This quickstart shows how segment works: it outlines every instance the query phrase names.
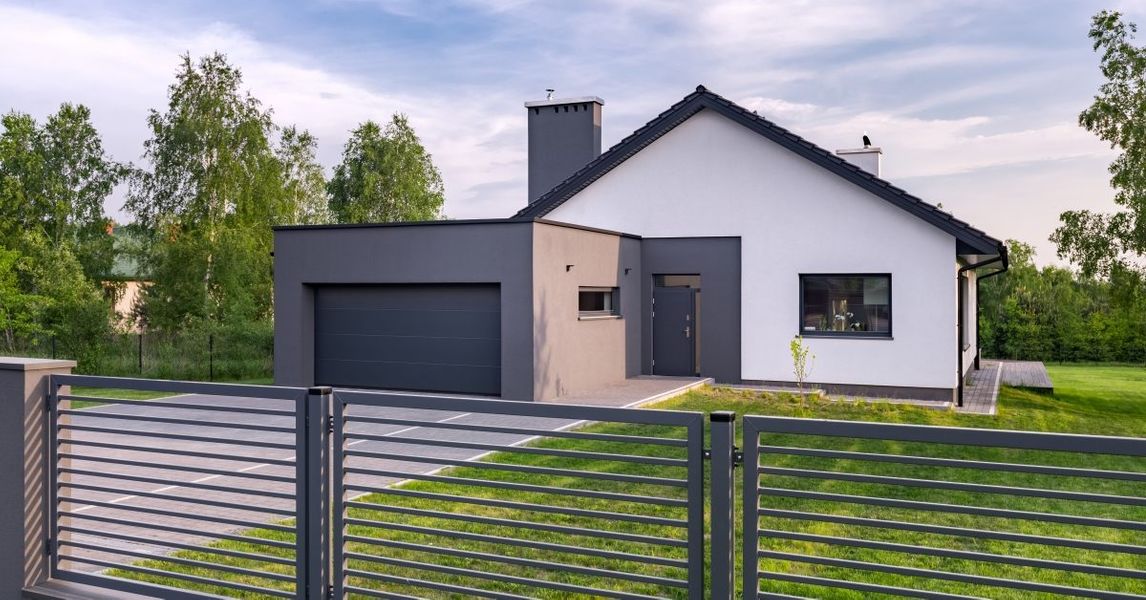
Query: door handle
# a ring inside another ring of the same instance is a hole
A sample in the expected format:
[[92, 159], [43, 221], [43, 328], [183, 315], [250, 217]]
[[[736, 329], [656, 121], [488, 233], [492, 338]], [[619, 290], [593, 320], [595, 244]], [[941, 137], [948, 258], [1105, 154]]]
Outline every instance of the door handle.
[[686, 326], [684, 330], [685, 337], [688, 338], [690, 337], [690, 327], [688, 326]]

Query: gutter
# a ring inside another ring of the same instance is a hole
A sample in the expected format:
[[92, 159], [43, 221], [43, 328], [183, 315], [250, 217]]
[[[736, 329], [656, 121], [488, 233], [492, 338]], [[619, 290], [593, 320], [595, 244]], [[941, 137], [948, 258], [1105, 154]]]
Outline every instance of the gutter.
[[1009, 267], [1009, 258], [1005, 245], [999, 244], [999, 255], [993, 258], [961, 267], [957, 272], [957, 338], [956, 342], [957, 350], [957, 407], [964, 407], [964, 349], [962, 343], [966, 324], [963, 318], [965, 303], [964, 295], [961, 290], [961, 282], [966, 272], [982, 267], [1001, 262], [1002, 268], [977, 278], [975, 291], [976, 297], [976, 313], [975, 317], [976, 329], [976, 347], [975, 368], [979, 367], [979, 295], [979, 281], [1002, 273], [1007, 271]]

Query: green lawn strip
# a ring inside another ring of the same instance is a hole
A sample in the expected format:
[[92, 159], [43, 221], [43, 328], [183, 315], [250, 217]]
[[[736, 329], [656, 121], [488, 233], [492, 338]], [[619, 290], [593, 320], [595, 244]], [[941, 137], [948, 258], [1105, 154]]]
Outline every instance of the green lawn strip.
[[[160, 392], [144, 390], [119, 389], [79, 386], [73, 386], [71, 390], [72, 395], [96, 398], [103, 398], [129, 400], [151, 400], [169, 397], [176, 394], [169, 392]], [[107, 403], [85, 400], [72, 400], [70, 408], [75, 409], [81, 409], [104, 405]]]
[[[359, 500], [404, 510], [437, 511], [557, 525], [573, 529], [557, 532], [494, 526], [427, 514], [401, 514], [382, 510], [350, 509], [350, 516], [394, 525], [350, 526], [349, 534], [384, 540], [384, 545], [349, 543], [350, 552], [555, 582], [681, 598], [684, 592], [661, 586], [464, 556], [446, 556], [425, 550], [431, 546], [663, 577], [684, 578], [683, 570], [555, 550], [540, 550], [408, 530], [412, 527], [507, 538], [683, 560], [684, 550], [627, 541], [605, 540], [588, 534], [594, 529], [683, 540], [685, 531], [672, 527], [386, 494], [372, 494]], [[1055, 396], [1003, 388], [998, 416], [969, 415], [897, 404], [836, 402], [722, 389], [704, 389], [661, 403], [656, 408], [700, 411], [729, 410], [752, 414], [1146, 437], [1146, 378], [1141, 367], [1052, 365]], [[1139, 580], [858, 548], [768, 537], [761, 541], [761, 549], [1009, 579], [1144, 594], [1146, 583]], [[1146, 569], [1146, 560], [1135, 555], [787, 519], [763, 518], [760, 527], [774, 530], [1108, 566], [1139, 571]], [[1144, 507], [782, 476], [765, 476], [767, 486], [792, 489], [1108, 518], [1146, 522]], [[765, 465], [924, 479], [935, 479], [1141, 497], [1146, 494], [1142, 483], [831, 459], [769, 454]], [[1144, 533], [1093, 527], [769, 496], [764, 507], [1138, 545], [1146, 544]], [[907, 453], [973, 460], [1033, 463], [1146, 472], [1142, 459], [802, 436], [770, 437], [765, 443], [880, 453]], [[683, 509], [646, 503], [570, 497], [439, 482], [413, 481], [398, 490], [528, 503], [535, 502], [580, 509], [684, 519]], [[1039, 598], [1045, 594], [797, 562], [763, 560], [760, 569], [995, 598]], [[449, 469], [440, 474], [452, 477], [558, 487], [578, 487], [651, 496], [684, 497], [683, 489], [527, 473], [504, 472], [467, 466]], [[501, 452], [483, 458], [487, 462], [664, 477], [684, 477], [683, 468]], [[478, 578], [353, 560], [350, 568], [507, 593], [536, 594], [536, 589]], [[596, 452], [682, 457], [683, 449], [588, 440], [547, 439], [534, 446]], [[869, 598], [871, 594], [764, 580], [764, 591], [826, 598]], [[450, 597], [450, 593], [353, 577], [350, 584], [423, 597]], [[582, 430], [625, 435], [680, 435], [663, 428], [615, 424], [593, 424]], [[187, 573], [186, 566], [155, 560], [146, 566]], [[569, 592], [550, 591], [540, 597], [568, 598]], [[233, 575], [212, 572], [209, 576], [232, 582]], [[217, 547], [233, 547], [234, 542], [218, 542]]]

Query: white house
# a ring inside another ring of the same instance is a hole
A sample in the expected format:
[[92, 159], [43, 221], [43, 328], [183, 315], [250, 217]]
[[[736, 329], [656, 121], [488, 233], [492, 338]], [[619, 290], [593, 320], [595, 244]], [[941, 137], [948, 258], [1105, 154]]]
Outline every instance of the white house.
[[[701, 87], [606, 152], [600, 153], [600, 99], [594, 97], [528, 102], [530, 203], [510, 219], [389, 225], [351, 229], [336, 227], [281, 228], [276, 235], [276, 377], [282, 383], [320, 383], [493, 394], [516, 399], [544, 399], [639, 374], [700, 375], [732, 382], [786, 383], [794, 380], [789, 342], [799, 334], [817, 355], [808, 380], [836, 392], [949, 400], [960, 395], [963, 378], [976, 363], [976, 274], [1007, 269], [1004, 244], [879, 178], [880, 149], [868, 147], [833, 154]], [[348, 268], [335, 256], [315, 257], [312, 249], [334, 243], [343, 256], [388, 251], [388, 259]], [[386, 358], [380, 342], [403, 345], [402, 360]], [[472, 331], [486, 331], [483, 347], [472, 346]], [[352, 313], [354, 327], [339, 327], [334, 320]], [[303, 319], [301, 329], [282, 318]]]

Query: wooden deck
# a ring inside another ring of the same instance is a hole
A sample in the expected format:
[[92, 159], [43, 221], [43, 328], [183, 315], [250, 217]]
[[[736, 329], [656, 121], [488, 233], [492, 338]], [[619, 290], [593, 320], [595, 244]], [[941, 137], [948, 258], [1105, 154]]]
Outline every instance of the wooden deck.
[[1053, 385], [1045, 366], [1041, 361], [1021, 361], [1005, 360], [1003, 361], [992, 361], [1002, 364], [1001, 381], [1003, 385], [1034, 390], [1040, 392], [1053, 393]]

